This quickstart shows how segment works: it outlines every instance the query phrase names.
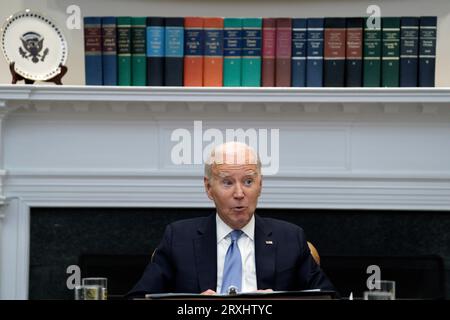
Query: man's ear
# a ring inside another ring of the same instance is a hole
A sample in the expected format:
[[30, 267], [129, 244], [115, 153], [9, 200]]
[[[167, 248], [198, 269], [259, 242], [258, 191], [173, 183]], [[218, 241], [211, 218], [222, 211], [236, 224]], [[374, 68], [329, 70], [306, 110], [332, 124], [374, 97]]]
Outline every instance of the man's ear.
[[205, 175], [204, 180], [204, 182], [205, 190], [209, 199], [214, 200], [211, 194], [211, 187], [210, 180]]
[[260, 180], [259, 185], [260, 183], [258, 197], [261, 195], [262, 187], [262, 182], [263, 178], [261, 174], [260, 176]]

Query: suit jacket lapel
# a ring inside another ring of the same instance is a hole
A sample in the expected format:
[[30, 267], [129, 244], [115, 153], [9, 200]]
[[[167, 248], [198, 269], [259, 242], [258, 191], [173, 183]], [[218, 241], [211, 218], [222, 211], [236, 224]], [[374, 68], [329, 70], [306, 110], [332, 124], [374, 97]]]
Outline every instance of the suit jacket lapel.
[[272, 231], [269, 225], [261, 218], [255, 215], [255, 259], [257, 279], [257, 285], [258, 289], [266, 289], [271, 288], [275, 290], [273, 287], [275, 283], [275, 274], [276, 252], [277, 243], [272, 236]]
[[195, 256], [200, 292], [202, 292], [208, 289], [216, 290], [217, 282], [217, 245], [216, 224], [215, 213], [207, 218], [204, 224], [197, 229], [199, 237], [194, 239]]

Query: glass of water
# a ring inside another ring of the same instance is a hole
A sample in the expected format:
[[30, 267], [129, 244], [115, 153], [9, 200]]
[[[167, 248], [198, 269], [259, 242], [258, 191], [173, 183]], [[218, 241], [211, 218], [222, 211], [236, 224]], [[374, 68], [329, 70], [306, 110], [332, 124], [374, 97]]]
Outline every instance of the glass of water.
[[376, 280], [374, 284], [374, 289], [369, 291], [365, 291], [364, 294], [364, 300], [395, 300], [396, 298], [395, 287], [395, 281], [387, 280]]
[[103, 288], [97, 285], [80, 285], [82, 286], [77, 286], [74, 288], [75, 296], [75, 300], [103, 300]]
[[95, 287], [95, 286], [99, 287], [100, 293], [99, 291], [100, 299], [101, 300], [107, 300], [107, 278], [97, 277], [91, 277], [89, 278], [83, 278], [82, 281], [82, 286], [85, 287], [92, 286], [90, 287]]

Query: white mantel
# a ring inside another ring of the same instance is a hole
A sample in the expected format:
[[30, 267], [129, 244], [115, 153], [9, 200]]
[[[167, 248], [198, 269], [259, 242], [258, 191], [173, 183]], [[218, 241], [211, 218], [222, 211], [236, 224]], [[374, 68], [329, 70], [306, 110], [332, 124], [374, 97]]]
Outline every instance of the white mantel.
[[170, 152], [175, 142], [170, 141], [170, 133], [179, 127], [192, 130], [194, 121], [202, 120], [204, 128], [231, 129], [280, 129], [280, 170], [277, 175], [264, 177], [264, 187], [259, 206], [265, 208], [310, 208], [428, 210], [450, 210], [450, 88], [413, 89], [287, 88], [175, 88], [0, 85], [0, 259], [0, 298], [26, 298], [28, 290], [29, 212], [31, 207], [207, 207], [212, 206], [202, 190], [202, 165], [176, 166], [170, 160]]
[[278, 128], [280, 132], [280, 174], [265, 177], [265, 189], [259, 206], [277, 208], [339, 208], [437, 210], [450, 210], [450, 90], [446, 88], [416, 89], [383, 89], [320, 88], [310, 89], [280, 88], [177, 88], [53, 86], [0, 85], [0, 109], [4, 115], [1, 124], [3, 128], [3, 164], [0, 168], [0, 196], [21, 198], [31, 206], [122, 206], [203, 207], [211, 205], [202, 192], [202, 165], [176, 166], [170, 162], [170, 150], [177, 143], [169, 141], [171, 132], [178, 128], [193, 129], [194, 120], [203, 120], [203, 128], [244, 128]]

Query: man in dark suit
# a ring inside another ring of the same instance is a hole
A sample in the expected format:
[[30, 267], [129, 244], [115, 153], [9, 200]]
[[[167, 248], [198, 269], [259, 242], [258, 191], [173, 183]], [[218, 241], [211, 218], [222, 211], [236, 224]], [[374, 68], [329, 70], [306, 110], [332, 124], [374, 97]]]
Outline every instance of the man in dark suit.
[[184, 220], [173, 223], [168, 226], [162, 239], [142, 277], [127, 296], [135, 296], [151, 293], [175, 292], [212, 294], [219, 293], [226, 293], [230, 290], [241, 292], [248, 292], [260, 290], [292, 290], [315, 289], [335, 290], [333, 286], [311, 256], [303, 230], [296, 225], [279, 220], [260, 217], [254, 214], [262, 187], [261, 164], [255, 151], [245, 144], [233, 142], [224, 144], [214, 149], [205, 166], [204, 184], [207, 195], [215, 204], [217, 213], [207, 217]]

